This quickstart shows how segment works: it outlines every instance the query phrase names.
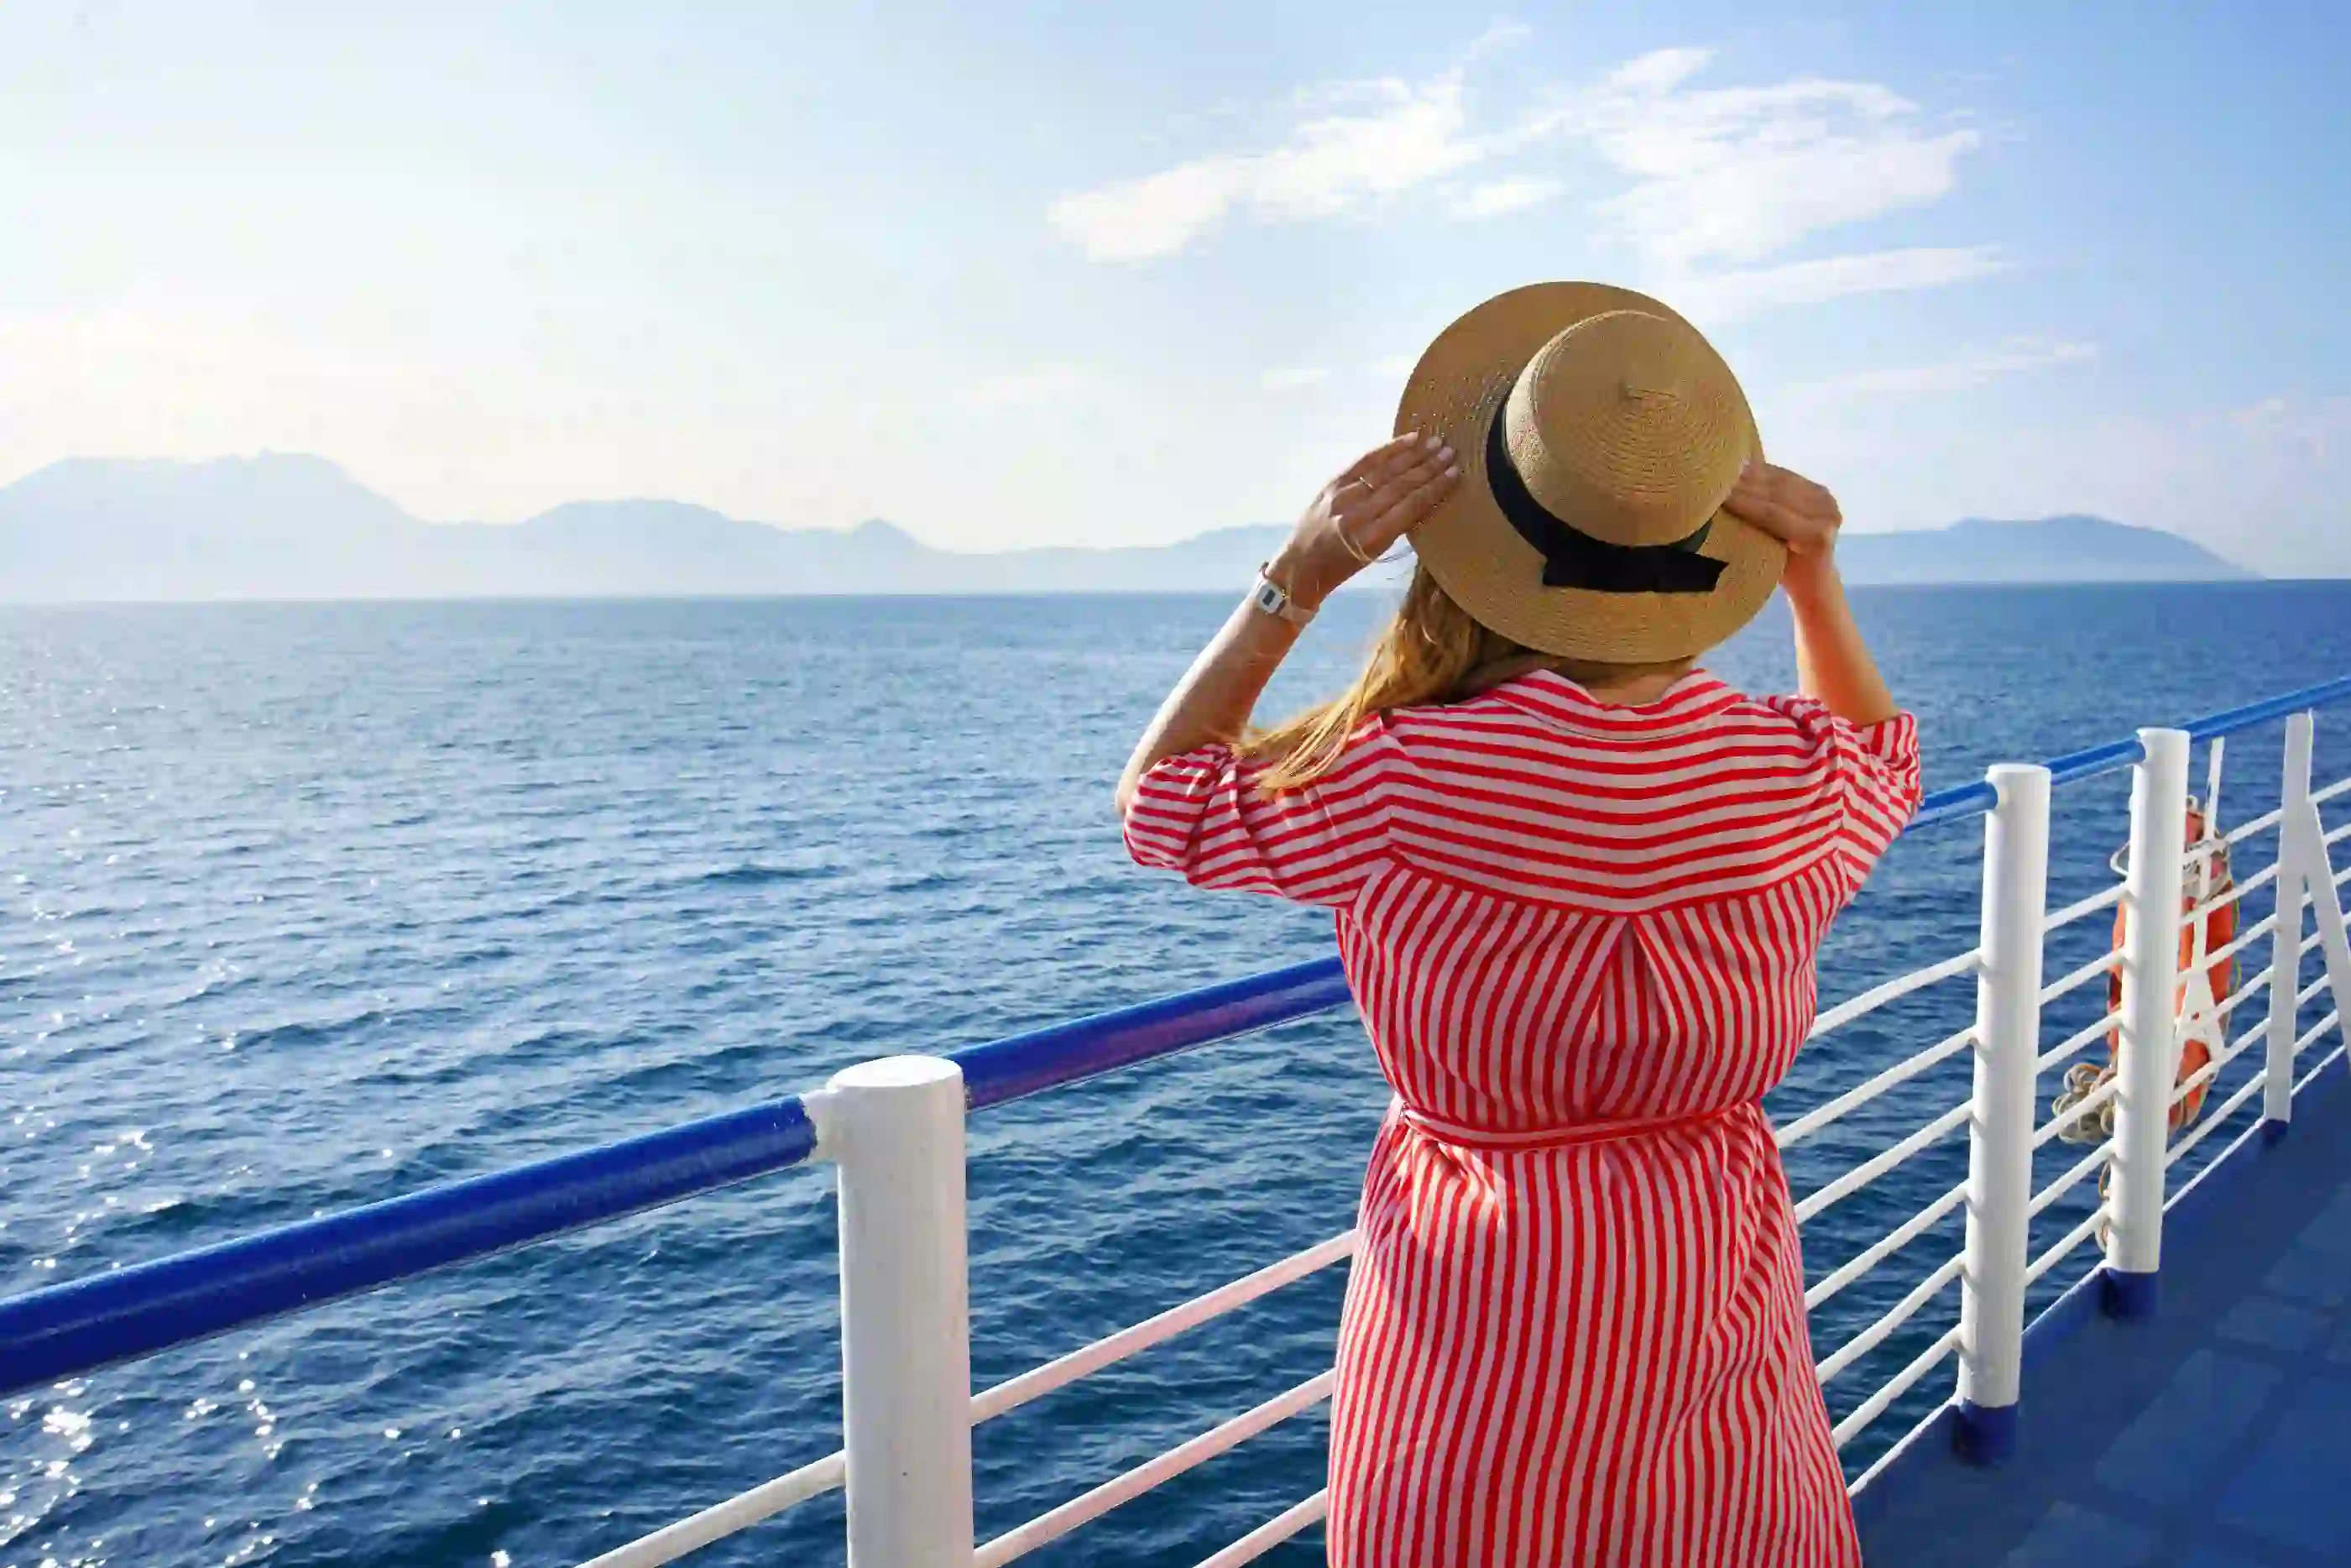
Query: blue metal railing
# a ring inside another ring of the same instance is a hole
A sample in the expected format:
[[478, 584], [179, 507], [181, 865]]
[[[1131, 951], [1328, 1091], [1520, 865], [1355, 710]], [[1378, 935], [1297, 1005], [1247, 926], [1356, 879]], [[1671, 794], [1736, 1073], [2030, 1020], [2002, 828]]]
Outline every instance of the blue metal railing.
[[[803, 1098], [794, 1096], [0, 1301], [0, 1395], [20, 1391], [774, 1173], [808, 1162], [818, 1153], [817, 1129]], [[1057, 1025], [951, 1053], [964, 1071], [970, 1107], [981, 1110], [1154, 1059], [1337, 1009], [1351, 1000], [1338, 960], [1324, 958]], [[2351, 676], [2189, 720], [2190, 738], [2209, 740], [2301, 711], [2351, 700]], [[2051, 758], [2053, 782], [2064, 785], [2127, 768], [2140, 756], [2134, 737]], [[1975, 782], [1928, 795], [1907, 832], [1985, 812], [1998, 802], [1989, 784]]]

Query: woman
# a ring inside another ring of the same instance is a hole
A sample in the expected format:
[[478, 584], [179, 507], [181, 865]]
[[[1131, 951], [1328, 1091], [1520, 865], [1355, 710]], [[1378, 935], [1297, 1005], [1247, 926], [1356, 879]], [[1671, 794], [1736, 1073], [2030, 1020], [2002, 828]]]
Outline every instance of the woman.
[[[1762, 462], [1744, 395], [1699, 334], [1656, 300], [1593, 284], [1517, 289], [1472, 310], [1429, 348], [1407, 387], [1394, 439], [1323, 489], [1250, 595], [1172, 693], [1125, 769], [1118, 793], [1132, 853], [1207, 887], [1251, 889], [1333, 908], [1350, 985], [1396, 1099], [1372, 1151], [1340, 1340], [1330, 1467], [1329, 1559], [1343, 1568], [1547, 1564], [1857, 1564], [1858, 1547], [1809, 1345], [1791, 1195], [1760, 1100], [1782, 1077], [1814, 1014], [1817, 944], [1917, 802], [1916, 727], [1890, 700], [1849, 614], [1833, 559], [1840, 514], [1826, 490]], [[1398, 612], [1356, 685], [1332, 705], [1245, 740], [1251, 706], [1319, 602], [1407, 533], [1418, 560]], [[1697, 657], [1750, 620], [1777, 585], [1792, 608], [1801, 696], [1749, 698], [1697, 670]]]

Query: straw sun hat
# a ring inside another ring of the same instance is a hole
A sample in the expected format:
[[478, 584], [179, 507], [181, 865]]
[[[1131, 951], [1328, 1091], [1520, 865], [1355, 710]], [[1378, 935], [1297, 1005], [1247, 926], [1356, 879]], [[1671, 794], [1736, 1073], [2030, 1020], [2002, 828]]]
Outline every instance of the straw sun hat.
[[1483, 302], [1447, 328], [1419, 359], [1402, 397], [1395, 430], [1440, 433], [1460, 454], [1461, 483], [1412, 534], [1414, 551], [1447, 593], [1481, 624], [1533, 650], [1570, 658], [1635, 664], [1680, 660], [1721, 642], [1754, 616], [1782, 576], [1784, 547], [1720, 507], [1760, 442], [1744, 393], [1725, 362], [1696, 329], [1663, 304], [1625, 288], [1567, 281], [1523, 287]]

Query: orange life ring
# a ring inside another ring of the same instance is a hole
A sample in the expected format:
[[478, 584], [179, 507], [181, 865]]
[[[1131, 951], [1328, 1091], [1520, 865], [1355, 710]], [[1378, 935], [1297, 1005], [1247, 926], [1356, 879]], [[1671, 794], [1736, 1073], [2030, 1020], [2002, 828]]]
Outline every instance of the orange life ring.
[[[2210, 859], [2190, 864], [2185, 880], [2181, 913], [2183, 920], [2199, 905], [2234, 888], [2226, 845], [2214, 845]], [[2234, 940], [2237, 928], [2237, 902], [2232, 900], [2210, 910], [2203, 919], [2202, 951], [2208, 955], [2222, 951]], [[2182, 1040], [2178, 1081], [2186, 1081], [2210, 1063], [2212, 1051], [2205, 1040], [2192, 1037]], [[2169, 1111], [2169, 1129], [2175, 1133], [2197, 1118], [2210, 1084], [2200, 1083]], [[2234, 956], [2208, 962], [2207, 981], [2215, 1002], [2227, 998], [2233, 988]], [[2122, 984], [2120, 966], [2109, 973], [2108, 1011], [2117, 1021], [2108, 1033], [2110, 1065], [2118, 1052]], [[2184, 976], [2195, 962], [2198, 947], [2196, 927], [2183, 924], [2177, 963]], [[2188, 814], [2184, 851], [2197, 848], [2206, 834], [2203, 812], [2191, 802]], [[2115, 952], [2123, 952], [2126, 921], [2125, 912], [2118, 907], [2113, 938]], [[2186, 1009], [2188, 985], [2184, 978], [2175, 995], [2175, 1018]]]

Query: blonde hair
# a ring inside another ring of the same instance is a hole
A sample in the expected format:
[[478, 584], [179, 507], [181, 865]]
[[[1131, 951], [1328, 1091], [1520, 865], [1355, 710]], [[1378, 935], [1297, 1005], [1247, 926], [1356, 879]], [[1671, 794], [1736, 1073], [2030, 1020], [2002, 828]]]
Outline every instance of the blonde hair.
[[1269, 764], [1258, 783], [1269, 795], [1301, 789], [1334, 768], [1354, 732], [1368, 718], [1400, 708], [1453, 701], [1468, 695], [1479, 672], [1509, 661], [1529, 661], [1557, 671], [1588, 687], [1614, 685], [1641, 675], [1685, 669], [1690, 660], [1657, 664], [1627, 664], [1569, 660], [1541, 653], [1483, 626], [1458, 605], [1426, 570], [1417, 564], [1394, 616], [1374, 644], [1362, 673], [1341, 695], [1267, 730], [1252, 732], [1240, 744], [1244, 757]]

